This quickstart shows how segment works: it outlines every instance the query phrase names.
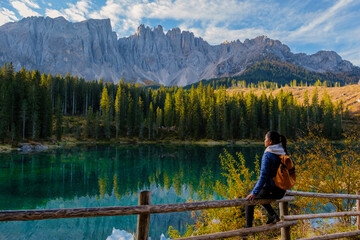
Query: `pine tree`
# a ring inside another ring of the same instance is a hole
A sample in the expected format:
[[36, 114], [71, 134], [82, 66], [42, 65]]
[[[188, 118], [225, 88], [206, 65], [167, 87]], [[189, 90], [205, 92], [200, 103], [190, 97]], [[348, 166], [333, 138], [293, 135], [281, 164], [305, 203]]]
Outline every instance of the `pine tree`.
[[31, 85], [29, 89], [30, 93], [29, 93], [31, 104], [31, 110], [32, 134], [32, 138], [37, 140], [40, 136], [41, 126], [40, 114], [41, 106], [40, 108], [41, 98], [41, 91], [39, 86], [40, 84], [40, 72], [34, 70], [31, 74]]
[[110, 108], [110, 101], [108, 91], [106, 86], [104, 86], [102, 91], [100, 104], [101, 108], [101, 112], [102, 116], [104, 116], [109, 112]]
[[23, 141], [25, 139], [26, 127], [27, 111], [28, 105], [26, 100], [25, 98], [22, 102], [21, 114], [22, 122], [22, 137]]
[[324, 109], [324, 118], [323, 133], [326, 138], [331, 138], [333, 134], [333, 121], [334, 123], [333, 114], [333, 105], [331, 101], [330, 96], [325, 92], [321, 101], [322, 109]]
[[118, 139], [121, 123], [121, 101], [122, 95], [121, 97], [122, 89], [120, 83], [119, 86], [117, 90], [115, 101], [115, 116], [116, 134], [116, 139]]
[[111, 113], [110, 111], [111, 107], [111, 103], [107, 88], [108, 87], [104, 86], [102, 91], [100, 104], [102, 113], [105, 131], [105, 135], [107, 139], [110, 139], [111, 131], [110, 133], [111, 127]]
[[95, 138], [97, 140], [99, 139], [100, 133], [100, 113], [98, 110], [95, 114], [94, 121]]
[[269, 129], [269, 124], [268, 126], [269, 120], [269, 115], [268, 104], [268, 100], [266, 95], [264, 91], [263, 90], [260, 99], [261, 109], [259, 117], [259, 122], [261, 123], [260, 128], [263, 129]]
[[93, 124], [94, 119], [92, 118], [94, 118], [93, 113], [91, 107], [92, 106], [89, 106], [86, 117], [85, 132], [85, 136], [88, 138], [95, 137], [93, 136], [94, 126], [94, 122]]
[[133, 134], [134, 129], [135, 119], [135, 109], [134, 102], [131, 96], [130, 92], [129, 91], [128, 98], [128, 102], [127, 119], [127, 135], [128, 137], [132, 137], [134, 133]]
[[166, 96], [164, 110], [164, 122], [166, 127], [171, 127], [173, 124], [173, 111], [172, 102], [172, 98], [170, 94], [171, 93], [166, 93]]
[[179, 88], [175, 95], [175, 115], [177, 116], [177, 120], [178, 132], [180, 139], [184, 139], [185, 133], [185, 110], [184, 95], [183, 88]]
[[62, 111], [60, 97], [58, 97], [56, 105], [56, 130], [55, 128], [56, 137], [57, 141], [61, 141], [63, 129], [62, 128], [62, 120], [63, 122], [62, 115]]
[[189, 105], [188, 110], [189, 108], [188, 115], [187, 128], [190, 133], [194, 133], [193, 134], [196, 140], [199, 136], [200, 132], [200, 115], [199, 98], [198, 91], [195, 91], [194, 86], [191, 87], [190, 94]]
[[304, 104], [306, 108], [306, 117], [307, 129], [311, 128], [310, 127], [310, 120], [309, 105], [309, 101], [308, 90], [306, 90], [304, 94]]
[[148, 140], [151, 140], [152, 139], [152, 135], [154, 123], [154, 114], [153, 105], [151, 101], [150, 103], [148, 112], [147, 116], [148, 114], [147, 124], [148, 122]]
[[144, 126], [144, 103], [141, 97], [139, 97], [138, 102], [138, 111], [136, 115], [137, 115], [136, 119], [138, 120], [139, 126], [139, 138], [141, 139], [143, 138]]
[[318, 88], [316, 87], [314, 91], [312, 96], [311, 107], [313, 116], [312, 117], [313, 122], [317, 123], [318, 122], [320, 121], [319, 105], [318, 102]]
[[159, 130], [163, 125], [163, 112], [161, 108], [159, 107], [157, 107], [156, 112], [156, 131], [158, 136], [158, 132]]

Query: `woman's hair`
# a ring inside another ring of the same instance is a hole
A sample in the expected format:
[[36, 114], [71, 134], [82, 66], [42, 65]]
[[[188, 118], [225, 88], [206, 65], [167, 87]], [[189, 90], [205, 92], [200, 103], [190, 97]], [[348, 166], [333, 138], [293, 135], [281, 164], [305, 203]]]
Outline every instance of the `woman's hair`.
[[281, 143], [283, 147], [286, 154], [288, 154], [287, 149], [287, 140], [285, 136], [281, 135], [276, 131], [270, 131], [266, 133], [267, 138], [273, 142], [273, 144], [277, 144]]

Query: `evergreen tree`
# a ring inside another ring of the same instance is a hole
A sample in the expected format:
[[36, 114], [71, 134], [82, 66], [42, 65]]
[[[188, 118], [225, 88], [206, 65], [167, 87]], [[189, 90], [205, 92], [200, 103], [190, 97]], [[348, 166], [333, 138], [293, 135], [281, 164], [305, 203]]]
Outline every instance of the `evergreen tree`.
[[333, 135], [333, 121], [334, 123], [333, 114], [333, 105], [331, 101], [330, 96], [325, 92], [321, 101], [322, 108], [324, 109], [324, 118], [323, 133], [326, 138], [331, 138]]
[[22, 102], [21, 114], [22, 122], [22, 137], [23, 141], [25, 139], [26, 127], [27, 111], [28, 105], [26, 100], [25, 98]]
[[105, 131], [105, 135], [107, 139], [110, 139], [110, 137], [111, 131], [110, 133], [111, 127], [111, 114], [110, 110], [111, 106], [111, 103], [107, 88], [108, 87], [104, 86], [103, 89], [101, 96], [101, 100], [100, 104], [102, 113]]
[[166, 93], [166, 97], [164, 107], [164, 122], [166, 127], [171, 127], [173, 124], [173, 111], [172, 102], [172, 98], [170, 94], [171, 93]]
[[122, 95], [121, 97], [122, 91], [122, 89], [120, 85], [117, 90], [115, 101], [115, 116], [116, 134], [116, 139], [118, 138], [119, 134], [120, 127], [121, 121], [121, 101]]
[[311, 110], [312, 114], [312, 121], [316, 123], [320, 121], [319, 105], [318, 100], [318, 91], [317, 86], [314, 91], [312, 97], [311, 106], [312, 112]]
[[88, 138], [95, 137], [93, 133], [94, 129], [94, 122], [93, 124], [94, 118], [93, 120], [94, 116], [92, 115], [94, 115], [92, 111], [91, 106], [89, 106], [86, 117], [85, 132], [85, 136]]
[[138, 120], [139, 124], [139, 138], [142, 139], [143, 137], [145, 124], [144, 123], [144, 103], [141, 97], [139, 97], [138, 102], [138, 110], [136, 119]]
[[151, 101], [149, 107], [148, 111], [148, 115], [147, 113], [148, 117], [147, 121], [148, 127], [148, 140], [151, 140], [153, 134], [152, 134], [154, 126], [154, 111], [152, 102]]
[[128, 137], [132, 137], [134, 133], [135, 121], [135, 109], [134, 102], [129, 92], [128, 97], [128, 102], [127, 119], [127, 135]]
[[184, 139], [185, 135], [185, 110], [184, 95], [183, 88], [179, 88], [176, 93], [175, 96], [175, 113], [177, 121], [178, 131], [178, 132], [180, 139]]
[[158, 136], [158, 132], [159, 130], [163, 125], [163, 112], [161, 108], [159, 107], [157, 107], [156, 112], [156, 131]]
[[62, 115], [62, 111], [60, 97], [58, 97], [56, 105], [56, 130], [55, 128], [56, 137], [57, 141], [61, 141], [63, 131], [62, 126], [63, 120]]
[[310, 127], [310, 120], [309, 105], [309, 101], [308, 90], [306, 90], [304, 94], [304, 104], [306, 108], [306, 117], [307, 129], [311, 128]]

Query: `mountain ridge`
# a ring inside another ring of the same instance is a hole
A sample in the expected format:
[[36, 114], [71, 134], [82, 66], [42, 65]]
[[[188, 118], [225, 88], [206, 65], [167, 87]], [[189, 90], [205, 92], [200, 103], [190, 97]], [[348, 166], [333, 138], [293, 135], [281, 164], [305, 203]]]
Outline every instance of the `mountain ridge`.
[[53, 74], [66, 74], [77, 75], [88, 80], [102, 78], [106, 81], [118, 82], [122, 78], [130, 82], [141, 82], [148, 80], [168, 86], [173, 85], [183, 86], [194, 83], [204, 79], [239, 76], [250, 66], [260, 61], [272, 59], [300, 66], [310, 71], [324, 73], [328, 72], [337, 73], [358, 72], [360, 68], [355, 66], [351, 62], [344, 60], [334, 51], [319, 51], [315, 54], [309, 55], [302, 53], [292, 53], [289, 47], [278, 40], [274, 40], [264, 36], [260, 36], [253, 39], [247, 39], [243, 42], [237, 40], [216, 45], [211, 45], [200, 37], [196, 37], [191, 31], [181, 31], [179, 27], [171, 29], [165, 33], [161, 24], [153, 28], [147, 27], [143, 24], [138, 27], [137, 32], [130, 36], [119, 38], [112, 30], [110, 19], [90, 19], [80, 22], [72, 23], [61, 17], [56, 18], [42, 17], [29, 17], [13, 23], [8, 23], [0, 26], [0, 64], [7, 62], [13, 62], [14, 67], [18, 70], [23, 67]]

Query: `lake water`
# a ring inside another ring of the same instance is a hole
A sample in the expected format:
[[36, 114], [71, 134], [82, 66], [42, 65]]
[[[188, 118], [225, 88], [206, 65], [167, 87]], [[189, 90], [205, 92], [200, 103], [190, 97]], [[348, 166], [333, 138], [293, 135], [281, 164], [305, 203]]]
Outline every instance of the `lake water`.
[[[163, 204], [185, 202], [190, 199], [198, 199], [201, 192], [208, 196], [214, 193], [212, 188], [216, 180], [223, 181], [221, 170], [219, 155], [225, 147], [230, 153], [242, 152], [250, 168], [254, 166], [255, 154], [261, 156], [264, 150], [263, 146], [214, 146], [210, 147], [190, 145], [175, 145], [142, 144], [114, 146], [105, 145], [91, 146], [82, 146], [61, 150], [56, 150], [33, 154], [24, 154], [16, 153], [0, 155], [0, 210], [42, 209], [95, 207], [138, 205], [138, 193], [144, 190], [151, 190], [151, 204]], [[19, 222], [0, 222], [0, 240], [5, 239], [101, 239], [105, 240], [112, 235], [113, 230], [121, 230], [131, 234], [136, 232], [137, 216], [118, 216], [112, 217], [61, 219]], [[179, 230], [184, 230], [187, 223], [191, 223], [190, 212], [179, 212], [181, 213], [152, 214], [150, 222], [150, 238], [155, 240], [160, 238], [161, 234], [167, 235], [168, 226], [172, 226]]]

